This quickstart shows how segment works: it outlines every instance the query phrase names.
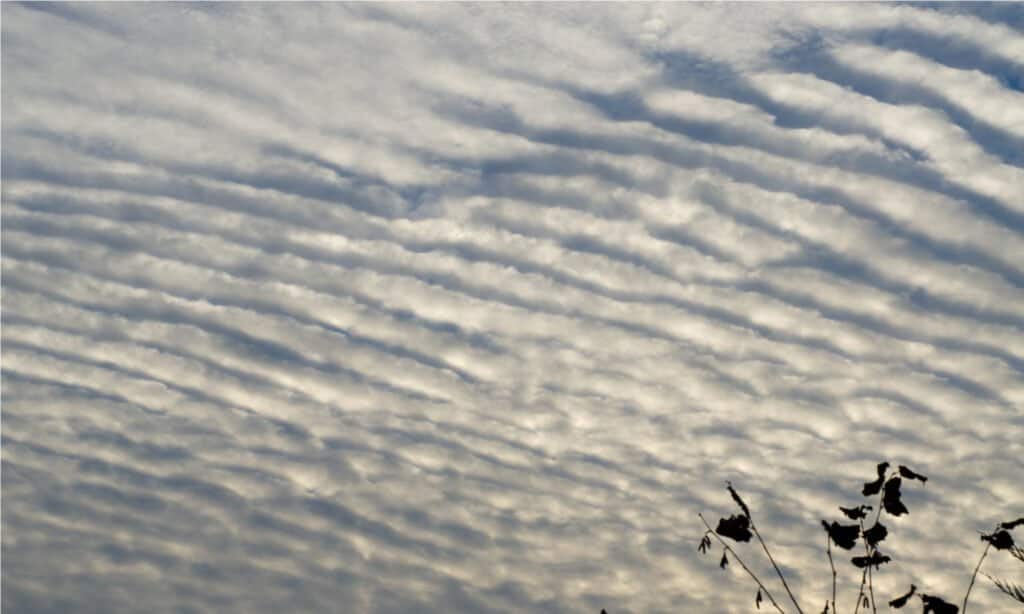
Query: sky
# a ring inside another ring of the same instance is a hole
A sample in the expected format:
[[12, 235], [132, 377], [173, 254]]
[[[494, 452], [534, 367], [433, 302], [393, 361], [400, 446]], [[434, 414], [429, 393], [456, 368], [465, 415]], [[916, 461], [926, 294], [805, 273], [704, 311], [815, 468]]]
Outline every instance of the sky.
[[[909, 586], [959, 602], [982, 547], [978, 533], [1024, 513], [1024, 12], [1021, 4], [3, 4], [2, 8], [2, 605], [4, 613], [175, 612], [750, 612], [756, 588], [735, 564], [721, 571], [719, 544], [701, 556], [702, 523], [738, 512], [724, 484], [737, 488], [807, 612], [818, 612], [831, 587], [821, 520], [843, 520], [836, 507], [873, 503], [859, 494], [881, 460], [909, 466], [931, 479], [902, 486], [910, 516], [888, 519], [891, 562], [872, 576], [881, 604]], [[972, 611], [1013, 612], [1012, 603], [981, 576], [971, 596]], [[839, 550], [839, 605], [852, 611], [861, 577]], [[788, 607], [756, 545], [735, 549]], [[982, 571], [1013, 578], [1014, 561], [994, 551]]]

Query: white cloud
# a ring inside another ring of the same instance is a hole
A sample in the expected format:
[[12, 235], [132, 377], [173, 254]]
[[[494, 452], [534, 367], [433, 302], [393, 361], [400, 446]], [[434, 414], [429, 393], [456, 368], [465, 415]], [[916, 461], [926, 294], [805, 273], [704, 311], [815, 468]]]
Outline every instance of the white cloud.
[[[794, 576], [796, 591], [809, 605], [829, 590], [817, 522], [849, 503], [883, 457], [930, 474], [927, 488], [906, 488], [916, 524], [893, 522], [895, 565], [875, 575], [877, 591], [888, 599], [910, 582], [955, 599], [978, 549], [976, 531], [1020, 513], [1024, 502], [1016, 486], [1024, 379], [1021, 162], [1014, 155], [1019, 34], [993, 17], [914, 6], [821, 6], [636, 5], [580, 9], [571, 5], [4, 5], [3, 193], [4, 609], [14, 612], [79, 611], [357, 611], [749, 611], [750, 586], [696, 553], [700, 510], [714, 516], [731, 506], [722, 480], [739, 485]], [[978, 585], [971, 602], [990, 612], [1006, 604], [994, 589]], [[992, 572], [1013, 572], [1007, 561], [991, 560]]]

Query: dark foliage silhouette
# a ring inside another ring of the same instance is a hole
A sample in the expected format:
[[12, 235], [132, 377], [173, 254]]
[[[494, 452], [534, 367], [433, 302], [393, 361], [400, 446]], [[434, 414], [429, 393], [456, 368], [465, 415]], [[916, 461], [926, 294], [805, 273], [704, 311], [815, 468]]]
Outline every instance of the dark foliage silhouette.
[[880, 522], [876, 521], [875, 525], [863, 532], [863, 536], [868, 545], [873, 548], [877, 546], [877, 544], [885, 539], [888, 534], [887, 528]]
[[1008, 550], [1014, 546], [1013, 540], [1008, 531], [1004, 530], [1000, 530], [988, 535], [982, 535], [981, 540], [989, 543], [998, 550]]
[[854, 565], [859, 568], [865, 568], [873, 565], [878, 570], [882, 564], [890, 562], [891, 558], [885, 555], [883, 555], [876, 549], [868, 556], [861, 556], [853, 557], [851, 560]]
[[924, 605], [923, 614], [927, 614], [931, 613], [938, 614], [956, 614], [960, 608], [941, 599], [942, 598], [922, 594], [921, 598]]
[[822, 523], [830, 539], [838, 546], [844, 549], [849, 550], [855, 546], [860, 533], [860, 525], [841, 525], [834, 521], [830, 524], [826, 523], [823, 519]]
[[885, 480], [886, 472], [889, 466], [889, 462], [885, 462], [878, 464], [877, 469], [878, 477], [873, 482], [865, 483], [861, 493], [865, 496], [871, 496], [877, 494], [880, 490]]
[[1001, 523], [1001, 528], [1011, 530], [1019, 526], [1024, 525], [1024, 517], [1015, 520]]
[[[986, 551], [990, 547], [1005, 551], [1019, 562], [1024, 564], [1024, 549], [1015, 545], [1011, 536], [1006, 532], [1024, 524], [1024, 517], [1001, 523], [998, 528], [1003, 529], [996, 531], [989, 535], [982, 534], [981, 539], [987, 542]], [[1009, 597], [1024, 604], [1024, 585], [1008, 581], [985, 574], [994, 584], [997, 588]], [[985, 558], [983, 553], [982, 560]]]
[[[850, 558], [850, 564], [861, 572], [860, 586], [852, 611], [856, 614], [862, 609], [878, 612], [873, 586], [873, 574], [896, 562], [899, 557], [889, 552], [883, 553], [879, 548], [889, 535], [889, 529], [880, 521], [883, 513], [896, 519], [911, 514], [902, 499], [903, 480], [918, 482], [924, 487], [929, 478], [902, 464], [892, 472], [888, 461], [876, 465], [876, 479], [863, 483], [862, 496], [877, 497], [875, 505], [838, 506], [842, 515], [857, 524], [843, 524], [835, 520], [820, 522], [826, 534], [826, 553], [832, 574], [832, 589], [830, 598], [826, 598], [822, 614], [837, 614], [837, 569], [831, 546], [850, 551], [862, 543], [864, 551]], [[698, 547], [700, 553], [705, 554], [713, 547], [712, 537], [723, 547], [720, 565], [724, 570], [733, 561], [758, 585], [754, 604], [758, 609], [765, 600], [781, 614], [786, 612], [765, 584], [723, 537], [738, 544], [750, 542], [754, 537], [776, 573], [796, 612], [802, 614], [803, 610], [791, 590], [785, 576], [755, 525], [750, 509], [730, 482], [726, 488], [741, 512], [721, 518], [713, 531], [702, 513], [698, 515], [706, 529]], [[1011, 531], [1024, 524], [1024, 517], [1000, 523], [989, 533], [982, 533], [980, 537], [985, 547], [971, 577], [961, 605], [956, 605], [936, 595], [918, 592], [918, 587], [912, 584], [907, 592], [888, 601], [889, 608], [902, 609], [916, 596], [921, 602], [923, 614], [966, 614], [969, 597], [977, 576], [990, 549], [1005, 551], [1024, 564], [1024, 549], [1016, 546]], [[988, 575], [997, 588], [1012, 598], [1024, 603], [1024, 587]], [[868, 529], [864, 525], [873, 511], [874, 516]]]
[[900, 489], [902, 481], [900, 477], [893, 477], [885, 482], [882, 503], [886, 512], [896, 517], [909, 513], [909, 511], [902, 502]]
[[916, 585], [912, 584], [909, 591], [905, 594], [894, 599], [889, 602], [890, 607], [898, 609], [903, 607], [911, 597], [915, 594], [916, 590]]
[[752, 536], [749, 527], [749, 516], [742, 516], [734, 515], [727, 519], [724, 518], [720, 520], [715, 532], [738, 542], [749, 542]]
[[915, 479], [921, 481], [922, 483], [926, 483], [928, 478], [915, 472], [903, 465], [900, 465], [898, 468], [900, 475], [908, 479]]
[[853, 520], [858, 520], [866, 517], [872, 509], [872, 506], [866, 505], [861, 505], [854, 508], [848, 508], [841, 506], [839, 506], [840, 511], [849, 518]]

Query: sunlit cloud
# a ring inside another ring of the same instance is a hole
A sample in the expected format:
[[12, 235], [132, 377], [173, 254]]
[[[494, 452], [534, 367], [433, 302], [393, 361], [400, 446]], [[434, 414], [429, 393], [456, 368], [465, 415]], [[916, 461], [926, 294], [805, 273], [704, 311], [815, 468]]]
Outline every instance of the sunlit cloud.
[[[12, 612], [204, 611], [497, 612], [746, 612], [753, 598], [741, 578], [699, 555], [700, 511], [727, 514], [727, 479], [743, 491], [806, 602], [816, 604], [831, 586], [817, 527], [853, 500], [879, 460], [906, 462], [932, 478], [904, 494], [917, 522], [891, 528], [899, 562], [874, 578], [876, 593], [897, 597], [911, 581], [933, 593], [962, 594], [981, 530], [1024, 511], [1020, 479], [1024, 423], [1024, 158], [1022, 20], [993, 6], [801, 5], [268, 4], [3, 4], [3, 609]], [[997, 611], [1005, 597], [979, 585], [971, 598], [980, 611]]]

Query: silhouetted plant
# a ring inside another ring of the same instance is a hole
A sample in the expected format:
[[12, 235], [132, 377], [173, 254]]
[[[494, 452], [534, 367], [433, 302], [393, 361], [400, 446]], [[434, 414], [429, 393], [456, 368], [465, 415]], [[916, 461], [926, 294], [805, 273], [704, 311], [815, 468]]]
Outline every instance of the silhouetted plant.
[[[1001, 523], [996, 531], [991, 534], [981, 536], [982, 540], [988, 542], [989, 546], [994, 547], [998, 550], [1005, 550], [1019, 562], [1024, 563], [1024, 549], [1015, 545], [1011, 536], [1008, 531], [1024, 524], [1024, 517], [1015, 520]], [[1019, 602], [1024, 603], [1024, 586], [985, 574], [1003, 593]]]
[[[841, 513], [856, 524], [821, 520], [826, 536], [826, 551], [832, 575], [831, 599], [826, 598], [823, 614], [837, 614], [836, 594], [837, 574], [832, 546], [848, 551], [854, 550], [859, 540], [864, 546], [864, 555], [851, 556], [850, 563], [861, 572], [860, 586], [853, 612], [859, 614], [861, 609], [878, 612], [873, 589], [873, 573], [894, 560], [878, 548], [890, 533], [882, 521], [882, 513], [897, 518], [911, 513], [902, 500], [903, 480], [926, 483], [928, 478], [903, 465], [891, 472], [888, 461], [877, 464], [875, 480], [864, 483], [861, 493], [866, 497], [879, 496], [876, 505], [861, 504], [854, 507], [838, 507]], [[786, 579], [757, 528], [749, 508], [729, 482], [726, 487], [741, 513], [721, 518], [714, 530], [702, 514], [698, 515], [706, 529], [697, 549], [703, 554], [712, 548], [712, 536], [724, 548], [718, 564], [724, 569], [734, 560], [758, 586], [754, 605], [759, 609], [765, 598], [779, 613], [786, 614], [766, 585], [747, 565], [725, 539], [740, 543], [747, 543], [756, 538], [798, 614], [804, 613]], [[991, 533], [980, 535], [986, 545], [972, 575], [961, 606], [957, 606], [937, 596], [919, 592], [913, 583], [906, 593], [890, 600], [887, 605], [896, 609], [903, 608], [915, 595], [921, 600], [924, 614], [966, 614], [968, 600], [976, 578], [990, 549], [1003, 550], [1024, 563], [1024, 550], [1015, 545], [1010, 531], [1024, 524], [1024, 518], [998, 524]], [[1002, 592], [1024, 604], [1024, 586], [986, 575]], [[874, 517], [869, 528], [865, 528], [865, 522], [874, 510]]]

